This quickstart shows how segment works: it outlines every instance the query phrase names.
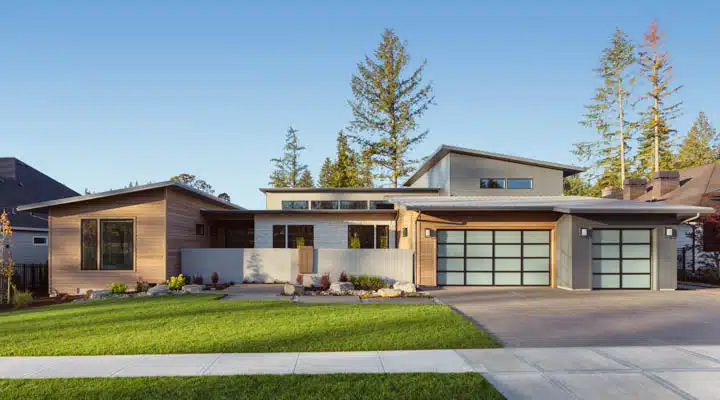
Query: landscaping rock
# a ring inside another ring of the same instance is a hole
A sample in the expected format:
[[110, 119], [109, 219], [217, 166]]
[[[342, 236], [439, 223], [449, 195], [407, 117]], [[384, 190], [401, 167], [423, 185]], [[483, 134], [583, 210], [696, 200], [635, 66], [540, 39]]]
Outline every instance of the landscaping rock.
[[299, 295], [297, 296], [304, 295], [305, 291], [305, 287], [301, 285], [285, 284], [283, 290], [283, 294], [288, 296]]
[[149, 289], [147, 293], [154, 296], [157, 295], [161, 295], [170, 293], [170, 290], [168, 285], [164, 284], [159, 284]]
[[398, 281], [393, 285], [393, 289], [398, 290], [400, 290], [405, 293], [413, 293], [417, 292], [417, 289], [415, 284], [410, 282], [404, 281]]
[[402, 295], [402, 291], [400, 290], [386, 288], [382, 288], [377, 291], [377, 295], [381, 296], [382, 297], [398, 297]]
[[95, 300], [107, 298], [111, 296], [112, 295], [110, 290], [93, 290], [89, 296], [90, 301], [91, 300]]
[[347, 295], [350, 291], [354, 290], [354, 285], [350, 282], [334, 282], [330, 284], [329, 292], [334, 295]]
[[201, 293], [204, 289], [204, 285], [196, 285], [192, 284], [194, 285], [184, 285], [183, 290], [184, 293], [190, 293], [197, 294]]

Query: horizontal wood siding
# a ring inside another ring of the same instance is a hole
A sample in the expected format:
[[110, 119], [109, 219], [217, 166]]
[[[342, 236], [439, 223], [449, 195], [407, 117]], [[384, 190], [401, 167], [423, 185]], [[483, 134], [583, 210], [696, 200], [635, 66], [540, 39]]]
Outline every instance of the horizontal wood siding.
[[[110, 283], [122, 282], [133, 288], [139, 278], [154, 282], [165, 279], [165, 202], [164, 189], [153, 190], [116, 196], [74, 204], [52, 207], [49, 214], [50, 238], [50, 287], [64, 293], [77, 293], [89, 289], [106, 289]], [[135, 271], [81, 271], [81, 220], [88, 218], [113, 219], [134, 219], [134, 267]]]
[[[417, 283], [421, 285], [436, 286], [436, 229], [448, 230], [457, 229], [461, 230], [474, 229], [505, 229], [509, 230], [536, 229], [544, 229], [553, 230], [559, 215], [554, 213], [521, 213], [485, 213], [463, 214], [443, 213], [421, 214], [417, 234], [419, 236], [417, 256]], [[426, 238], [424, 233], [426, 228], [432, 229], [434, 234]], [[554, 254], [552, 254], [551, 264], [554, 264]]]
[[[233, 209], [233, 207], [220, 204], [177, 188], [167, 188], [166, 193], [167, 219], [167, 277], [176, 276], [181, 272], [181, 248], [211, 248], [210, 224], [201, 214], [201, 209]], [[196, 224], [204, 224], [204, 235], [196, 235]]]

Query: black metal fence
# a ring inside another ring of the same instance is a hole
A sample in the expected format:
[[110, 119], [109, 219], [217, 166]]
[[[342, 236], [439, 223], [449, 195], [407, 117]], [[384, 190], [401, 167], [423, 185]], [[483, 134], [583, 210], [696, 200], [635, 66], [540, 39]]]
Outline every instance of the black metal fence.
[[[19, 264], [15, 266], [12, 282], [19, 291], [25, 291], [32, 292], [35, 297], [44, 297], [48, 296], [49, 287], [48, 270], [48, 264]], [[7, 290], [7, 280], [0, 278], [0, 296], [6, 296]]]
[[695, 262], [695, 253], [691, 247], [677, 248], [677, 269], [685, 271], [695, 271], [696, 267]]

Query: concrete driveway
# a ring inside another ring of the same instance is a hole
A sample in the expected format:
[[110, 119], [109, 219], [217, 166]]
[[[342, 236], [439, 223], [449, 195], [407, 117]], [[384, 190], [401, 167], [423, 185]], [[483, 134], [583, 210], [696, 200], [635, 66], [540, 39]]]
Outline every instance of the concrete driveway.
[[470, 319], [508, 347], [545, 347], [659, 345], [720, 345], [720, 289], [661, 292], [639, 291], [610, 291], [572, 292], [559, 289], [518, 287], [508, 288], [448, 287], [433, 290], [432, 294]]

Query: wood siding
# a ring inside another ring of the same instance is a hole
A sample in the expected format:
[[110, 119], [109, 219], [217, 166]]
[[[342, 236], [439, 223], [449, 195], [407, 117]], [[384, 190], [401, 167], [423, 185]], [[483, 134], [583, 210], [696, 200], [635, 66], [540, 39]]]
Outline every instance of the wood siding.
[[[166, 278], [178, 275], [181, 271], [181, 248], [211, 248], [210, 224], [201, 214], [200, 209], [234, 209], [229, 205], [225, 206], [183, 190], [169, 187], [166, 191], [167, 233], [167, 271]], [[196, 224], [204, 224], [204, 235], [196, 235]]]
[[[50, 287], [65, 293], [73, 293], [83, 292], [88, 289], [106, 289], [111, 282], [123, 282], [132, 288], [140, 277], [151, 282], [165, 279], [165, 196], [164, 189], [147, 191], [121, 195], [74, 204], [64, 205], [51, 208], [49, 215], [50, 237]], [[134, 271], [84, 271], [80, 270], [81, 256], [81, 220], [90, 218], [107, 219], [134, 219]]]
[[[450, 230], [454, 229], [463, 230], [473, 229], [514, 230], [521, 230], [544, 229], [551, 230], [551, 237], [554, 237], [554, 229], [559, 215], [555, 213], [522, 213], [518, 212], [508, 213], [496, 212], [494, 213], [422, 213], [419, 218], [417, 234], [418, 246], [416, 253], [416, 281], [419, 285], [436, 286], [436, 235], [437, 229]], [[555, 262], [553, 253], [551, 253], [551, 277], [555, 276], [554, 268]], [[432, 229], [433, 234], [426, 238], [424, 233], [426, 228]], [[414, 221], [416, 217], [411, 217], [410, 221]], [[552, 279], [550, 285], [554, 285]]]

